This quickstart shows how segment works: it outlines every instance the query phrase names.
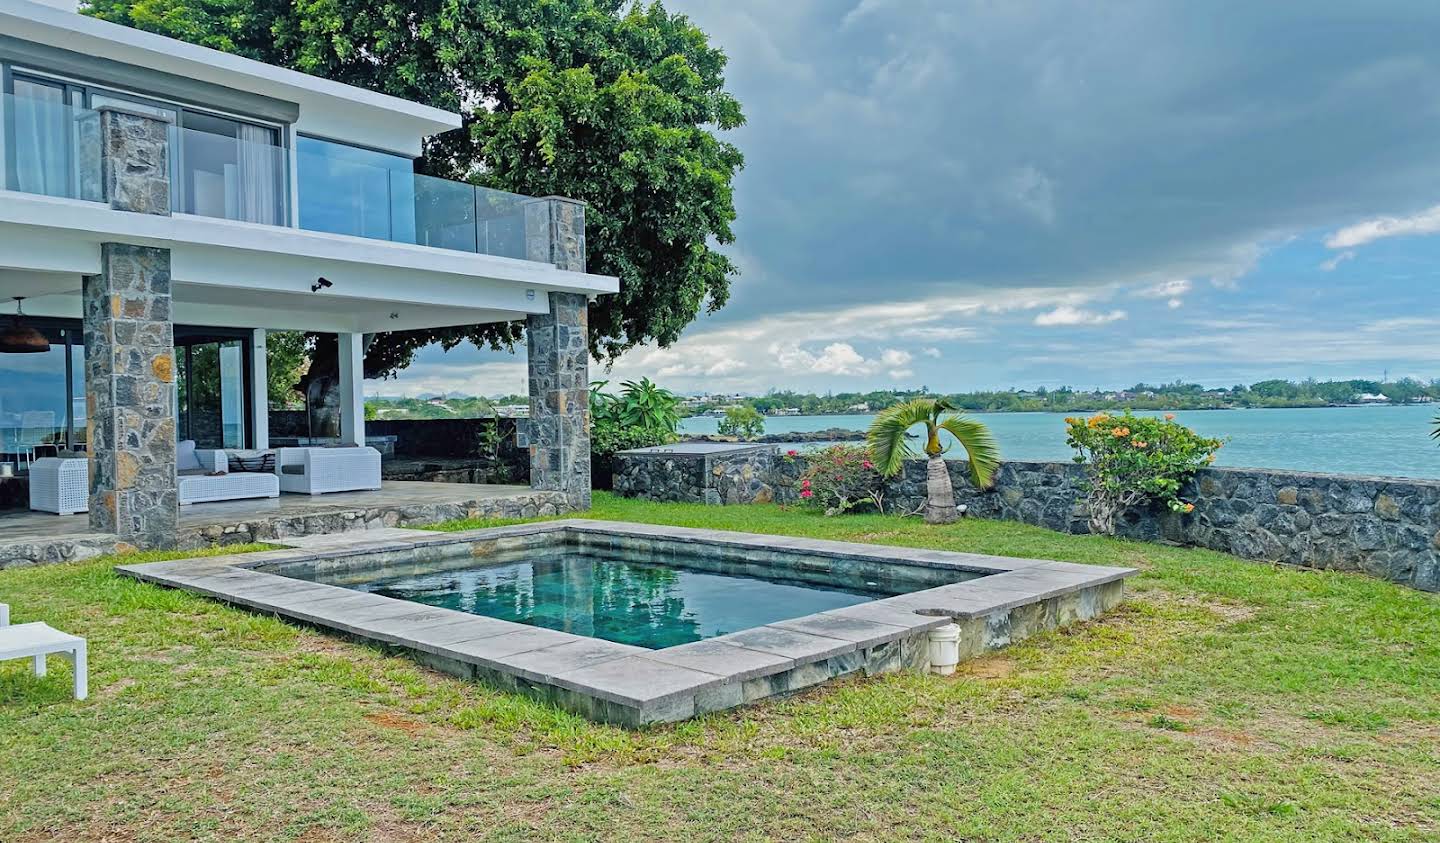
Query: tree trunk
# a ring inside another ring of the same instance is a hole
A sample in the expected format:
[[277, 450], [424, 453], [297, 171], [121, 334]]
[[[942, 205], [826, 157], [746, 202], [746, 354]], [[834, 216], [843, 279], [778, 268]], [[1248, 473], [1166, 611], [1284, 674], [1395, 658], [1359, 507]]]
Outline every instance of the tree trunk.
[[[298, 386], [306, 398], [309, 415], [308, 428], [315, 437], [339, 437], [341, 428], [340, 422], [341, 386], [339, 376], [338, 342], [335, 334], [316, 335], [307, 372], [302, 376]], [[376, 334], [367, 334], [364, 338], [364, 349], [368, 352]]]
[[944, 457], [937, 455], [929, 458], [927, 466], [927, 503], [923, 515], [925, 523], [934, 524], [944, 524], [956, 521], [959, 515], [952, 484]]

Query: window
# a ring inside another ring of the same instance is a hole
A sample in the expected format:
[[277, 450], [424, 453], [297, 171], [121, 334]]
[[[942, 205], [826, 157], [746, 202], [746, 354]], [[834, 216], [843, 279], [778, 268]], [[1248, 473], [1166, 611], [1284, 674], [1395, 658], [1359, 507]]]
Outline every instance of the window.
[[176, 210], [197, 215], [273, 225], [284, 225], [284, 150], [277, 145], [276, 130], [231, 119], [184, 110], [181, 115], [182, 126], [174, 134], [180, 162], [175, 190]]
[[85, 422], [83, 397], [78, 405], [72, 400], [77, 391], [82, 397], [84, 358], [78, 328], [63, 327], [61, 321], [27, 318], [26, 323], [44, 333], [52, 345], [48, 352], [25, 354], [0, 354], [0, 462], [14, 463], [19, 471], [25, 471], [29, 462], [38, 456], [49, 456], [72, 445], [84, 442]]
[[279, 129], [134, 95], [17, 72], [12, 76], [7, 104], [7, 136], [14, 151], [10, 155], [10, 184], [23, 192], [99, 200], [98, 134], [86, 139], [81, 133], [99, 131], [93, 110], [106, 105], [118, 105], [165, 119], [172, 124], [170, 140], [172, 211], [270, 225], [287, 225], [287, 182], [288, 158]]

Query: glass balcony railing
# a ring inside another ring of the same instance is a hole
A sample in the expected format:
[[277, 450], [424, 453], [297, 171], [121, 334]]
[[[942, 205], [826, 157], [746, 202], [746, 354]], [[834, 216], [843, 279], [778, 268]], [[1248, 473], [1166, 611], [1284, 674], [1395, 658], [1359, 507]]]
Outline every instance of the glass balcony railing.
[[231, 135], [174, 126], [170, 128], [170, 158], [172, 210], [202, 216], [283, 227], [289, 223], [288, 150], [264, 139], [275, 134], [273, 129], [227, 121], [216, 121], [220, 128], [235, 132]]
[[[299, 208], [291, 214], [290, 151], [273, 143], [274, 129], [215, 119], [215, 132], [171, 125], [169, 146], [172, 211], [277, 226], [296, 224], [302, 229], [514, 258], [526, 258], [524, 204], [530, 197], [413, 173], [408, 159], [302, 138], [296, 150]], [[3, 95], [3, 118], [8, 134], [3, 186], [13, 191], [102, 202], [100, 112], [60, 101]]]
[[0, 96], [7, 142], [5, 158], [4, 185], [10, 190], [56, 197], [102, 201], [100, 166], [100, 125], [98, 112], [69, 105], [61, 99], [33, 99], [6, 94]]
[[302, 140], [298, 155], [300, 228], [484, 254], [525, 258], [524, 196], [410, 172], [410, 161], [330, 143]]
[[[172, 211], [270, 225], [286, 225], [288, 220], [288, 150], [262, 140], [248, 140], [244, 134], [273, 135], [275, 130], [226, 121], [234, 134], [226, 135], [170, 125], [168, 146]], [[67, 104], [63, 101], [3, 95], [3, 108], [9, 146], [6, 153], [5, 187], [18, 192], [102, 202], [100, 112]]]

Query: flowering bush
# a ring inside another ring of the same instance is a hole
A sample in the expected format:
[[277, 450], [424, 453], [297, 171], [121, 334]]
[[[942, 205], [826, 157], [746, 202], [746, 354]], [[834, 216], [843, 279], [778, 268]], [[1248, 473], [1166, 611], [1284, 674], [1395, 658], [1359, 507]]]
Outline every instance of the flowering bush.
[[801, 476], [799, 495], [803, 503], [823, 509], [826, 515], [841, 514], [857, 506], [870, 505], [883, 512], [883, 480], [865, 447], [840, 444], [803, 455], [806, 466]]
[[1192, 512], [1194, 505], [1179, 498], [1179, 489], [1198, 469], [1213, 462], [1222, 440], [1203, 437], [1175, 421], [1172, 413], [1160, 418], [1133, 415], [1128, 411], [1118, 416], [1101, 413], [1089, 418], [1067, 418], [1067, 443], [1077, 451], [1075, 461], [1088, 466], [1088, 498], [1091, 528], [1097, 533], [1113, 534], [1119, 517], [1131, 507], [1147, 502], [1160, 502], [1174, 512]]

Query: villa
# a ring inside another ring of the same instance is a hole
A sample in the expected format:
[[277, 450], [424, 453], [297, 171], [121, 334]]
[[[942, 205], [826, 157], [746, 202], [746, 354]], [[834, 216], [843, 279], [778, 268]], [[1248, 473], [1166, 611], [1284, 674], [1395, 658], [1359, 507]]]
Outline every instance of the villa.
[[[267, 516], [316, 515], [323, 497], [277, 496], [301, 465], [252, 476], [249, 490], [222, 478], [223, 463], [194, 466], [190, 455], [269, 450], [266, 331], [334, 332], [340, 349], [341, 443], [361, 450], [315, 457], [350, 462], [363, 477], [335, 488], [356, 511], [373, 510], [393, 491], [400, 504], [542, 501], [548, 512], [585, 509], [589, 502], [587, 302], [618, 291], [618, 279], [585, 272], [584, 204], [561, 197], [527, 197], [417, 174], [413, 167], [427, 137], [462, 127], [460, 115], [87, 17], [73, 3], [0, 0], [0, 321], [0, 485], [21, 483], [47, 456], [48, 483], [82, 484], [82, 503], [52, 510], [89, 515], [0, 514], [1, 566], [44, 551], [42, 539], [80, 533], [100, 546], [171, 547], [185, 529], [200, 530], [247, 516], [226, 498], [252, 498]], [[367, 334], [521, 320], [528, 324], [530, 486], [480, 490], [435, 484], [381, 484], [364, 450], [363, 361]]]

